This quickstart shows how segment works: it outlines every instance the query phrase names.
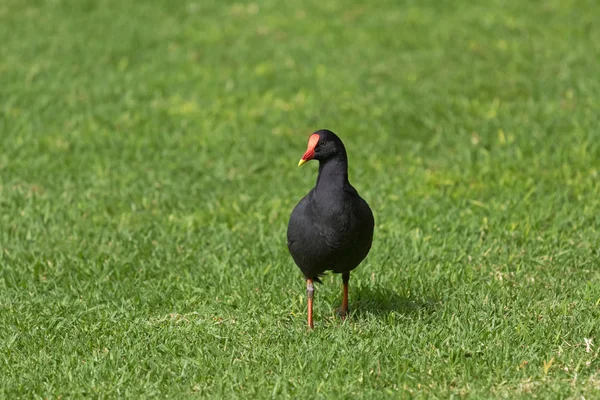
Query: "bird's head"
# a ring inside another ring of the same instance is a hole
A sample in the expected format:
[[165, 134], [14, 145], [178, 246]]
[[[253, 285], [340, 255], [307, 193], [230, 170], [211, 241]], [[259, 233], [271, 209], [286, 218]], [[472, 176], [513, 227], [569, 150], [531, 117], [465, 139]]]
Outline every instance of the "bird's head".
[[340, 138], [334, 132], [324, 129], [315, 132], [309, 137], [307, 149], [298, 164], [300, 166], [313, 159], [321, 161], [325, 161], [332, 158], [346, 155], [346, 150]]

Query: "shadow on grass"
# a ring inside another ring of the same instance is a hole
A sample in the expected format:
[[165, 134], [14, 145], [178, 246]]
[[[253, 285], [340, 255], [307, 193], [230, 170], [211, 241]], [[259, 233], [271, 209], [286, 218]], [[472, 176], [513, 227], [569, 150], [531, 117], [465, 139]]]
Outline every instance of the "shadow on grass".
[[354, 307], [351, 311], [355, 318], [360, 318], [370, 315], [381, 316], [388, 315], [393, 312], [405, 315], [409, 315], [419, 313], [424, 313], [429, 314], [433, 312], [436, 306], [435, 302], [429, 299], [425, 300], [419, 300], [412, 296], [409, 297], [400, 295], [396, 292], [390, 289], [380, 286], [375, 287], [364, 286], [356, 288], [353, 294], [355, 300], [350, 302]]

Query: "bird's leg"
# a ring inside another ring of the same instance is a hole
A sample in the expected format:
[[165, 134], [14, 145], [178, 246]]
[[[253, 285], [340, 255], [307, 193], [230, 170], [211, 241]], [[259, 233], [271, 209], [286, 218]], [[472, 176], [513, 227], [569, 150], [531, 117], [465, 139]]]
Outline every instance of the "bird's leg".
[[313, 281], [312, 279], [308, 279], [306, 280], [307, 286], [308, 310], [308, 325], [311, 330], [314, 326], [313, 321], [313, 304], [314, 290]]
[[343, 320], [344, 319], [345, 319], [347, 315], [348, 311], [348, 285], [350, 276], [350, 272], [345, 272], [342, 274], [343, 286], [343, 294], [342, 305], [339, 313]]

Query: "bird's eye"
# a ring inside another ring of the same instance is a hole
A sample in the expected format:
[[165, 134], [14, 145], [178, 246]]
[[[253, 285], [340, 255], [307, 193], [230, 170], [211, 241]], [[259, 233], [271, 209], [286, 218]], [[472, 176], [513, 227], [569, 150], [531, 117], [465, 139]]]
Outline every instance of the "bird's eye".
[[319, 146], [322, 146], [326, 143], [324, 142], [326, 141], [322, 140], [318, 142]]

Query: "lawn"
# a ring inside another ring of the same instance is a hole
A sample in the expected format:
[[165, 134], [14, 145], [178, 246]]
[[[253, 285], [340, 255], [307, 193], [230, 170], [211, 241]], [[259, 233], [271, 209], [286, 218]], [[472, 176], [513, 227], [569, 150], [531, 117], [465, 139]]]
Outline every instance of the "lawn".
[[[596, 0], [382, 1], [237, 2], [201, 0], [3, 0], [0, 5], [0, 398], [387, 398], [600, 398], [600, 4]], [[334, 313], [341, 301], [341, 277], [328, 275], [315, 290], [315, 330], [307, 331], [305, 281], [286, 250], [287, 219], [296, 202], [315, 184], [317, 162], [296, 168], [310, 133], [319, 128], [333, 129], [343, 139], [349, 152], [350, 180], [374, 210], [376, 229], [372, 252], [352, 275], [350, 290], [351, 317], [343, 323]]]

